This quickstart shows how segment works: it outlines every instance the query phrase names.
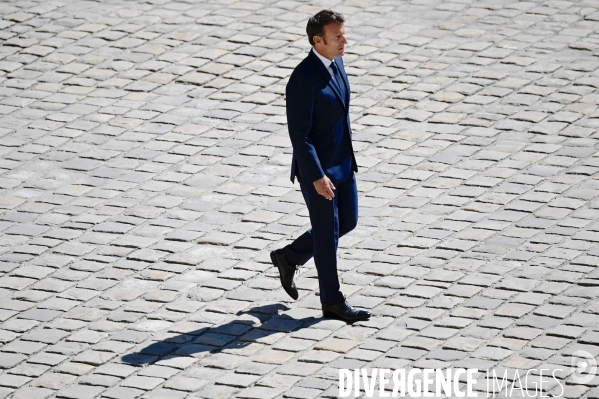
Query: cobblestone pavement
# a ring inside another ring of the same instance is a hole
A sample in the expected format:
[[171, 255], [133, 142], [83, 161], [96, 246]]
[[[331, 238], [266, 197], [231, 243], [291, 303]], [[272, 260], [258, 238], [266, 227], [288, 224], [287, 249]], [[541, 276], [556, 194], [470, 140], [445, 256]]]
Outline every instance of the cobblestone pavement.
[[[599, 376], [582, 385], [573, 382], [570, 365], [575, 350], [599, 355], [599, 180], [599, 93], [599, 4], [596, 0], [576, 1], [362, 0], [305, 2], [286, 0], [4, 1], [0, 8], [0, 398], [29, 399], [58, 398], [305, 398], [337, 396], [339, 368], [463, 367], [504, 370], [557, 369], [567, 398], [599, 397]], [[315, 270], [310, 262], [296, 279], [301, 298], [293, 303], [283, 291], [267, 254], [301, 233], [310, 223], [297, 185], [289, 183], [290, 145], [286, 129], [284, 90], [287, 77], [310, 48], [303, 30], [308, 17], [326, 6], [346, 15], [349, 44], [345, 61], [352, 86], [354, 145], [359, 165], [360, 226], [340, 242], [342, 288], [352, 304], [372, 310], [376, 317], [354, 325], [321, 318]], [[560, 386], [555, 382], [544, 388], [559, 396]], [[482, 375], [476, 389], [485, 389]], [[527, 384], [540, 380], [537, 372]]]

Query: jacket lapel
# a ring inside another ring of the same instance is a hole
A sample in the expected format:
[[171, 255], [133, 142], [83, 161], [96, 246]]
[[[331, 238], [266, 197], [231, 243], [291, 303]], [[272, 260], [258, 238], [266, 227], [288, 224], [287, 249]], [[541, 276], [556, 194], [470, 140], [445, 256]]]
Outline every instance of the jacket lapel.
[[[340, 89], [338, 85], [331, 76], [331, 75], [322, 62], [313, 52], [315, 50], [311, 50], [309, 55], [312, 59], [312, 61], [323, 78], [327, 81], [328, 85], [332, 88], [335, 94], [345, 109], [348, 109], [341, 95]], [[345, 79], [344, 77], [341, 78]], [[345, 75], [344, 74], [339, 75]]]
[[[349, 81], [342, 62], [336, 62], [337, 65], [341, 76], [344, 82], [345, 87], [347, 91], [346, 92], [346, 108], [349, 104], [350, 98], [351, 93], [350, 90]], [[335, 58], [339, 58], [341, 57], [337, 57]]]

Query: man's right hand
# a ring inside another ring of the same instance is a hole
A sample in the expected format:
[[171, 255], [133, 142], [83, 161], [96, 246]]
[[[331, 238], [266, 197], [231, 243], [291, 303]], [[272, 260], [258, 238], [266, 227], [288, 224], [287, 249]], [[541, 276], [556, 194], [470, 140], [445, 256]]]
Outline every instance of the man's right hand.
[[320, 179], [313, 182], [317, 193], [325, 197], [326, 199], [331, 200], [334, 196], [334, 190], [336, 189], [330, 179], [326, 175]]

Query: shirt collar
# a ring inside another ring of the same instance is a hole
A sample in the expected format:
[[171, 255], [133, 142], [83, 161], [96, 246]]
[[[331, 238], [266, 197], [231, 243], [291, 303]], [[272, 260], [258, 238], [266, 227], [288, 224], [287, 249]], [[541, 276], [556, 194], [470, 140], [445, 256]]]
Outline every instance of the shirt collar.
[[312, 49], [312, 50], [317, 57], [321, 60], [326, 68], [329, 68], [333, 61], [332, 61], [325, 57], [321, 55], [313, 48]]

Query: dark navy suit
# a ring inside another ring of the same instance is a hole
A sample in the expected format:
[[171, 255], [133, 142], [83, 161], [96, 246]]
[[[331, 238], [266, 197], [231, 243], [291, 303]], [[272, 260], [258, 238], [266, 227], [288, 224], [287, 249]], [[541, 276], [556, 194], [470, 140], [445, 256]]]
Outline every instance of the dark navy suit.
[[[351, 141], [351, 131], [349, 115], [350, 91], [349, 84], [341, 56], [334, 59], [342, 82], [338, 82], [331, 75], [323, 63], [313, 51], [293, 70], [286, 88], [286, 108], [289, 133], [293, 148], [293, 158], [291, 168], [291, 181], [297, 178], [308, 209], [312, 228], [283, 249], [283, 253], [289, 262], [296, 265], [304, 265], [313, 255], [318, 274], [321, 304], [331, 304], [343, 301], [338, 277], [336, 254], [339, 237], [352, 230], [357, 225], [358, 213], [357, 188], [354, 173], [357, 169]], [[313, 182], [327, 175], [336, 187], [334, 199], [329, 200], [317, 193]]]

